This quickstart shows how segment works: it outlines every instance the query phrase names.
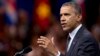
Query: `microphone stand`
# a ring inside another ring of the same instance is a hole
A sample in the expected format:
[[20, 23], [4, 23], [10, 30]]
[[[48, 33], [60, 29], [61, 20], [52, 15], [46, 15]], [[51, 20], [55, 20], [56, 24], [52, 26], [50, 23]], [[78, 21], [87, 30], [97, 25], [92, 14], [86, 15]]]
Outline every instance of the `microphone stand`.
[[19, 52], [15, 53], [15, 55], [13, 56], [23, 56], [27, 53], [33, 50], [31, 49], [33, 48], [27, 47], [26, 48]]

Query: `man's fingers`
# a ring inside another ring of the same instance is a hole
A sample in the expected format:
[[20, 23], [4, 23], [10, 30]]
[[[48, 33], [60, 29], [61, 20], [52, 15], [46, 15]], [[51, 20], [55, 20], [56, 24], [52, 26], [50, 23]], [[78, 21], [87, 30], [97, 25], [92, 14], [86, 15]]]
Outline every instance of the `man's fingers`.
[[43, 41], [37, 41], [37, 43], [45, 44], [45, 42]]
[[48, 40], [48, 37], [40, 36], [40, 39]]
[[52, 37], [51, 40], [54, 45], [54, 37]]
[[42, 39], [40, 38], [36, 41], [45, 42], [49, 40]]
[[39, 38], [38, 41], [44, 41], [46, 39], [43, 39]]
[[39, 37], [43, 39], [47, 38], [48, 37], [41, 36]]
[[45, 42], [50, 40], [46, 37], [42, 36], [41, 35], [39, 39], [38, 37], [38, 41], [45, 41]]
[[39, 46], [44, 48], [48, 48], [47, 47], [46, 45], [41, 45], [41, 43]]
[[49, 46], [51, 42], [50, 39], [46, 38], [48, 37], [40, 36], [40, 38], [38, 38], [37, 42], [39, 45], [40, 46], [44, 48], [48, 48], [46, 47]]

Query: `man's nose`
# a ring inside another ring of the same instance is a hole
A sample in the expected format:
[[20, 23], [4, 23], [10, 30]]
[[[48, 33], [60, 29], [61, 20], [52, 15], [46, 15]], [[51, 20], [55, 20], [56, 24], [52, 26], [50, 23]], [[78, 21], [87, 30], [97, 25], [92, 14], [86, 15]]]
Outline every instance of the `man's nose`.
[[63, 14], [60, 18], [60, 21], [65, 21], [65, 18]]

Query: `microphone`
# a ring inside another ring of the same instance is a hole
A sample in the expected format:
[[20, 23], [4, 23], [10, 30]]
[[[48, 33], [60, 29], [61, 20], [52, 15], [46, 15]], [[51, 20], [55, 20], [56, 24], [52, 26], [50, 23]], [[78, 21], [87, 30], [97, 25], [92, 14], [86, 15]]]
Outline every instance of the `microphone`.
[[33, 48], [27, 47], [26, 48], [19, 52], [15, 53], [15, 55], [13, 56], [23, 56], [27, 53], [33, 50], [31, 49]]

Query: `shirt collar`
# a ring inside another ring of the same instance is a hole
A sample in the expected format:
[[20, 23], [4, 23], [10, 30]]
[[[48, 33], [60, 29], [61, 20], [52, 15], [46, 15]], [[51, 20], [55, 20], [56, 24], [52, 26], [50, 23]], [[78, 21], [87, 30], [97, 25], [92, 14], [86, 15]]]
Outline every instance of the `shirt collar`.
[[70, 39], [73, 39], [80, 28], [81, 28], [82, 24], [81, 24], [75, 28], [70, 34], [69, 32], [69, 36], [72, 38]]

